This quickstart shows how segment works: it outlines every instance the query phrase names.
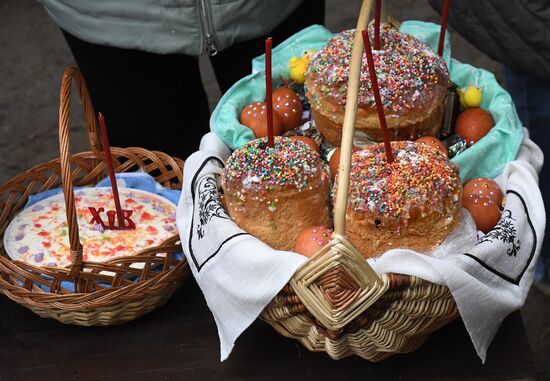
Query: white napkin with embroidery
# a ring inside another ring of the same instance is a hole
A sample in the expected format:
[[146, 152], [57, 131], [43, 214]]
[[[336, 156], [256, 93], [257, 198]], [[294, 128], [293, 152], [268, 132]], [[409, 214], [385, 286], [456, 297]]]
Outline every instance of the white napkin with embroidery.
[[[378, 273], [391, 272], [413, 275], [450, 288], [479, 357], [484, 361], [489, 344], [506, 316], [523, 305], [533, 279], [534, 268], [541, 245], [545, 226], [545, 210], [538, 186], [538, 173], [542, 166], [543, 156], [539, 148], [529, 139], [527, 131], [517, 159], [507, 165], [504, 171], [496, 180], [506, 194], [506, 206], [499, 224], [476, 245], [475, 231], [466, 213], [460, 233], [450, 238], [430, 256], [403, 249], [393, 249], [375, 260], [368, 261]], [[227, 215], [221, 206], [218, 190], [218, 182], [225, 159], [230, 155], [230, 150], [212, 132], [202, 139], [200, 150], [189, 157], [185, 164], [183, 189], [177, 212], [177, 221], [183, 247], [193, 273], [215, 318], [220, 339], [222, 361], [228, 357], [237, 338], [255, 319], [307, 258], [294, 253], [274, 250], [238, 227]]]
[[275, 250], [238, 227], [226, 214], [220, 202], [217, 183], [225, 160], [231, 153], [228, 147], [211, 132], [202, 138], [200, 149], [187, 159], [184, 170], [184, 183], [177, 211], [177, 223], [184, 252], [190, 264], [191, 269], [203, 293], [216, 322], [220, 339], [222, 361], [228, 357], [237, 338], [258, 316], [269, 302], [291, 278], [297, 267], [307, 259], [294, 253]]

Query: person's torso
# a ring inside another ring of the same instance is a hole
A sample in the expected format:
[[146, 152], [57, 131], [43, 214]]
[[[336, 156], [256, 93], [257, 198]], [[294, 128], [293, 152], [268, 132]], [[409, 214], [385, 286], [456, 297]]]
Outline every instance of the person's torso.
[[42, 0], [43, 5], [52, 18], [61, 28], [85, 41], [97, 44], [164, 54], [173, 53], [182, 53], [190, 55], [198, 55], [224, 49], [236, 43], [266, 34], [273, 29], [293, 11], [303, 0], [282, 1], [278, 0], [110, 0]]

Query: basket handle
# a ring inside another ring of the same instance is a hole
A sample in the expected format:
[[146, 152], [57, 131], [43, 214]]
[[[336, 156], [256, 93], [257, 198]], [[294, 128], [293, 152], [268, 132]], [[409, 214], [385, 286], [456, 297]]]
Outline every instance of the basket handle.
[[66, 208], [66, 212], [70, 244], [70, 251], [72, 260], [71, 271], [71, 277], [75, 279], [82, 269], [82, 265], [83, 261], [82, 256], [83, 249], [80, 241], [74, 195], [70, 156], [70, 138], [69, 134], [70, 106], [71, 91], [73, 78], [76, 82], [79, 96], [84, 109], [89, 142], [92, 150], [98, 159], [101, 158], [101, 149], [99, 136], [94, 111], [86, 85], [80, 71], [75, 67], [69, 67], [64, 71], [61, 84], [60, 97], [59, 122], [59, 137], [60, 155], [61, 175]]
[[358, 19], [353, 42], [345, 110], [341, 143], [341, 150], [336, 198], [334, 209], [334, 234], [340, 236], [346, 236], [346, 215], [350, 178], [351, 159], [353, 138], [355, 126], [358, 98], [358, 94], [360, 83], [361, 63], [364, 50], [362, 39], [361, 30], [368, 27], [372, 5], [372, 0], [363, 0]]

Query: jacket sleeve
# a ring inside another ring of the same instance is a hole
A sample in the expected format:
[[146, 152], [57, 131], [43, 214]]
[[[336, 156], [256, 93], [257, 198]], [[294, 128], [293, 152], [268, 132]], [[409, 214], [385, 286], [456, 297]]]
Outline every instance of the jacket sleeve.
[[[492, 0], [460, 0], [451, 2], [451, 8], [449, 12], [449, 24], [468, 41], [493, 59], [524, 73], [543, 79], [550, 79], [550, 2], [546, 0], [516, 0], [512, 1]], [[440, 11], [444, 0], [428, 0], [431, 6]]]

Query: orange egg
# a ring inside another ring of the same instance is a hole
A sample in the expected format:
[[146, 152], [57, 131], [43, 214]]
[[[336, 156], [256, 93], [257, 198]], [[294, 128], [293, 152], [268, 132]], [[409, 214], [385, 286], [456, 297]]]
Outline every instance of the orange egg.
[[[246, 105], [243, 109], [240, 116], [240, 123], [246, 126], [252, 130], [256, 138], [266, 137], [268, 136], [267, 127], [267, 119], [266, 104], [263, 102], [253, 102], [253, 103]], [[274, 135], [280, 135], [282, 127], [281, 121], [276, 112], [273, 112], [273, 127]]]
[[308, 145], [318, 153], [320, 153], [320, 150], [318, 144], [312, 139], [308, 137], [304, 136], [289, 136], [289, 138], [301, 141]]
[[334, 150], [334, 151], [332, 155], [329, 160], [329, 165], [331, 173], [331, 179], [334, 180], [335, 176], [338, 171], [340, 159], [340, 149], [339, 147]]
[[281, 87], [274, 91], [272, 95], [273, 108], [275, 113], [279, 116], [282, 124], [282, 131], [285, 132], [289, 131], [299, 126], [302, 118], [302, 104], [296, 92], [286, 87]]
[[[340, 147], [337, 147], [333, 152], [333, 153], [330, 158], [328, 163], [330, 168], [331, 174], [331, 178], [333, 181], [338, 171], [340, 159]], [[360, 151], [360, 149], [356, 147], [352, 147], [352, 153], [355, 152]]]
[[331, 239], [331, 235], [333, 230], [327, 227], [321, 226], [317, 226], [304, 229], [299, 235], [296, 241], [294, 251], [307, 257], [311, 257], [327, 244]]
[[470, 146], [478, 141], [487, 134], [494, 125], [493, 119], [490, 113], [478, 107], [468, 108], [461, 112], [456, 120], [455, 129], [456, 134], [466, 141], [468, 146]]
[[425, 136], [416, 140], [415, 142], [425, 144], [433, 147], [438, 149], [448, 155], [448, 151], [447, 148], [443, 142], [436, 138], [431, 136]]
[[464, 186], [463, 199], [467, 198], [471, 195], [476, 195], [488, 197], [493, 200], [496, 205], [500, 207], [502, 206], [503, 199], [503, 195], [497, 183], [496, 183], [490, 179], [484, 178], [476, 178], [467, 182]]
[[466, 208], [475, 221], [477, 229], [485, 233], [487, 233], [495, 227], [499, 220], [501, 215], [499, 207], [495, 204], [493, 200], [487, 197], [474, 194], [472, 194], [467, 197], [462, 199], [463, 206]]

